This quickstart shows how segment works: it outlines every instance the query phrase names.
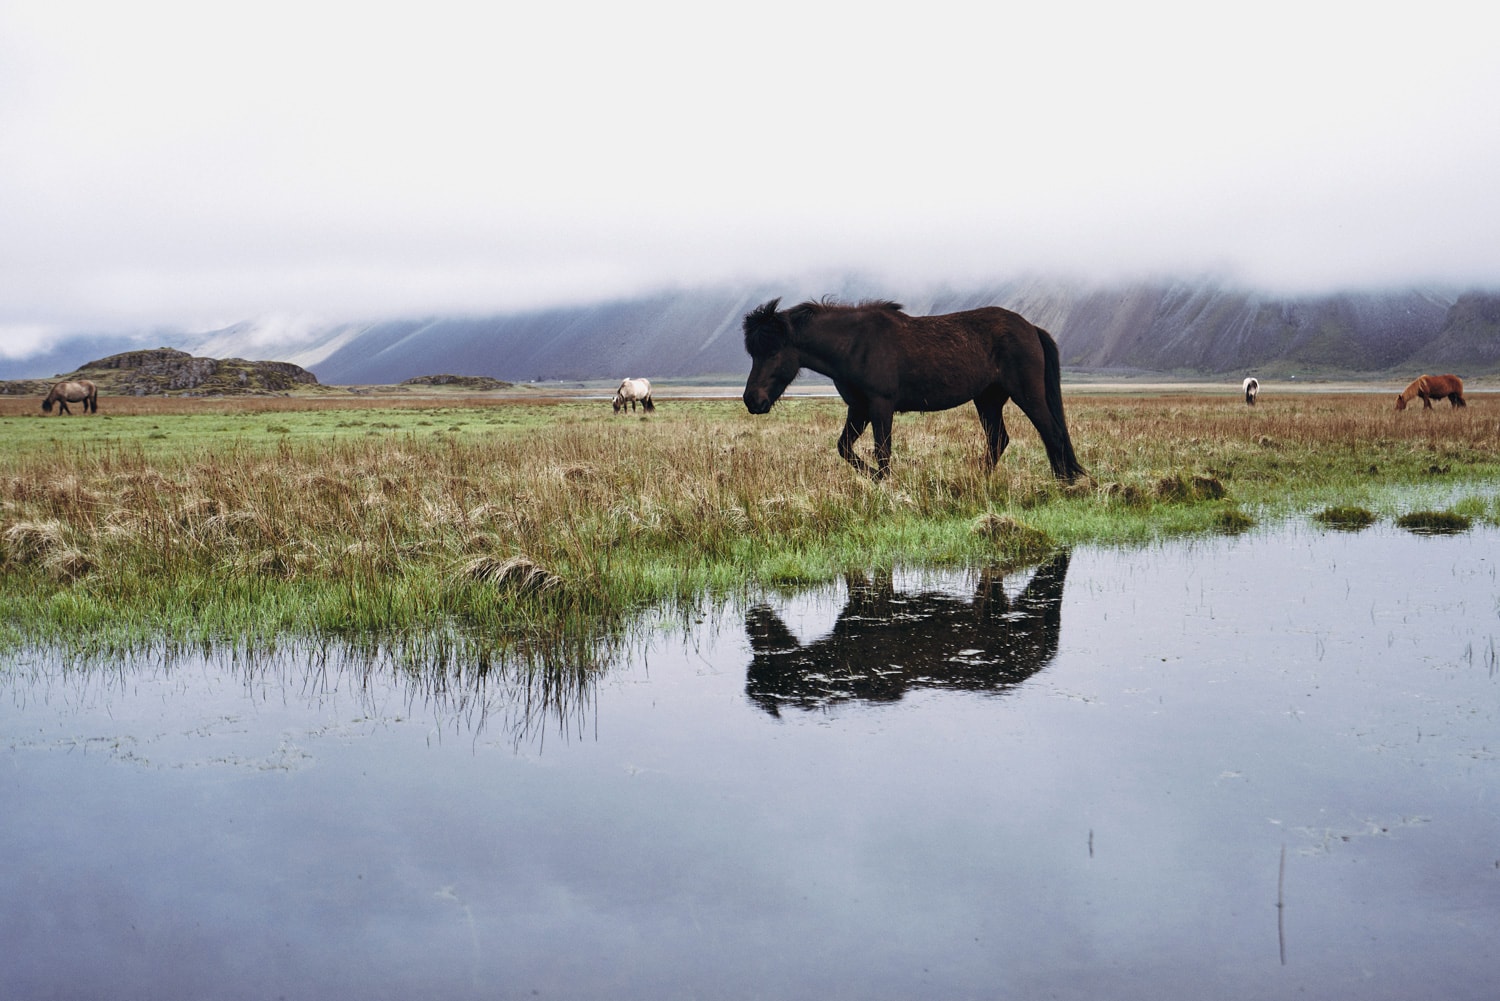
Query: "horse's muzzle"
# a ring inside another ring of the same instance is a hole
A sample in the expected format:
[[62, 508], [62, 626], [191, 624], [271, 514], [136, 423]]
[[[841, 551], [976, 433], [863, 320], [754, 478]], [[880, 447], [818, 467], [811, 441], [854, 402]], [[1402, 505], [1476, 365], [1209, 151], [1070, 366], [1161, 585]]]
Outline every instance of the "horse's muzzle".
[[746, 391], [743, 396], [744, 405], [751, 414], [763, 414], [768, 412], [774, 402], [768, 393]]

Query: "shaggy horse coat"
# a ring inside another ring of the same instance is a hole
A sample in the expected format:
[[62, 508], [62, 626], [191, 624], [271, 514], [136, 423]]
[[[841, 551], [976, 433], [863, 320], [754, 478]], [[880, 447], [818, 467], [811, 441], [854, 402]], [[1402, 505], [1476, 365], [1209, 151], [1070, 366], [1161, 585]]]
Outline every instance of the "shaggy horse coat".
[[60, 414], [71, 414], [68, 403], [83, 403], [84, 413], [97, 413], [97, 389], [93, 381], [83, 380], [57, 382], [42, 402], [42, 410], [46, 413], [51, 413], [54, 402], [58, 405]]
[[[765, 414], [803, 367], [829, 377], [847, 406], [846, 423], [837, 445], [839, 456], [879, 481], [890, 473], [892, 417], [896, 413], [941, 411], [973, 401], [986, 436], [988, 465], [992, 469], [1009, 442], [1001, 410], [1012, 398], [1038, 430], [1055, 477], [1069, 481], [1087, 474], [1075, 456], [1063, 413], [1058, 350], [1052, 336], [1013, 312], [995, 306], [938, 316], [911, 317], [896, 302], [882, 301], [852, 306], [810, 301], [781, 312], [776, 298], [747, 314], [744, 321], [745, 345], [753, 363], [742, 399], [751, 414]], [[872, 468], [854, 453], [854, 442], [873, 424], [876, 466]]]
[[1405, 409], [1409, 401], [1415, 397], [1421, 397], [1425, 409], [1432, 409], [1432, 400], [1447, 398], [1453, 408], [1467, 406], [1463, 394], [1463, 384], [1460, 378], [1452, 374], [1436, 375], [1422, 375], [1412, 382], [1397, 397], [1395, 409], [1399, 411]]
[[613, 401], [613, 411], [617, 414], [628, 406], [633, 411], [637, 402], [641, 404], [646, 412], [654, 412], [654, 405], [651, 395], [651, 385], [648, 379], [627, 379], [623, 380], [616, 392]]

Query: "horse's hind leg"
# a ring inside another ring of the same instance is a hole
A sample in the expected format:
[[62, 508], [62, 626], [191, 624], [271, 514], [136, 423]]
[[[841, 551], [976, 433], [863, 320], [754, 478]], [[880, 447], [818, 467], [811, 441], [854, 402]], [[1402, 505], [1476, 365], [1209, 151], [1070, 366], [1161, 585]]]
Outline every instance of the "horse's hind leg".
[[975, 398], [974, 403], [987, 440], [986, 458], [989, 469], [993, 469], [1008, 446], [1009, 436], [1003, 420], [1003, 408], [1009, 398], [1005, 391], [997, 387], [993, 387]]
[[1045, 387], [1036, 387], [1035, 391], [1015, 394], [1015, 401], [1035, 427], [1044, 445], [1052, 472], [1056, 478], [1071, 482], [1081, 469], [1072, 455], [1065, 427], [1061, 427], [1054, 419], [1046, 397]]

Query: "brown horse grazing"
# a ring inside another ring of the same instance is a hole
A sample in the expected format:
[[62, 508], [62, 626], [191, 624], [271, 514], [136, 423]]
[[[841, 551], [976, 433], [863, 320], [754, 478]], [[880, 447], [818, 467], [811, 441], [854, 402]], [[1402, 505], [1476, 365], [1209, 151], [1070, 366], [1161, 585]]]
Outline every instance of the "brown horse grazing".
[[[1086, 472], [1075, 456], [1064, 418], [1058, 350], [1052, 336], [1009, 310], [991, 307], [937, 316], [909, 317], [898, 303], [883, 301], [854, 306], [812, 301], [778, 312], [779, 297], [753, 310], [744, 319], [745, 346], [753, 361], [742, 400], [753, 415], [767, 412], [803, 367], [830, 377], [849, 410], [837, 447], [839, 455], [878, 481], [889, 474], [893, 413], [943, 411], [973, 400], [988, 440], [987, 463], [992, 469], [1010, 441], [1002, 417], [1003, 406], [1012, 398], [1040, 432], [1054, 476], [1070, 482]], [[854, 453], [853, 445], [872, 423], [877, 466], [872, 468]]]
[[1415, 397], [1421, 397], [1425, 409], [1432, 409], [1432, 400], [1447, 398], [1453, 408], [1466, 407], [1466, 402], [1463, 396], [1463, 384], [1460, 378], [1451, 374], [1443, 375], [1422, 375], [1412, 382], [1397, 397], [1395, 409], [1398, 411], [1406, 409], [1408, 402]]
[[84, 380], [57, 382], [42, 403], [42, 410], [46, 413], [50, 413], [54, 402], [58, 404], [60, 414], [71, 414], [68, 403], [83, 403], [84, 413], [97, 412], [97, 388], [92, 381]]

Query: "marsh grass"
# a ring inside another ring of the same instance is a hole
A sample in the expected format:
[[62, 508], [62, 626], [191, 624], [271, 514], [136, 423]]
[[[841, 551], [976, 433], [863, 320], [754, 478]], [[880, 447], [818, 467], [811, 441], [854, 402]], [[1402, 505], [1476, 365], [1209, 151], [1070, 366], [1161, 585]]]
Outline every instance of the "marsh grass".
[[409, 647], [418, 659], [456, 649], [584, 654], [583, 638], [610, 634], [642, 607], [681, 606], [750, 588], [826, 581], [845, 571], [898, 566], [955, 567], [1034, 562], [1056, 545], [1138, 542], [1167, 535], [1246, 531], [1256, 523], [1333, 505], [1357, 505], [1395, 518], [1412, 489], [1470, 490], [1471, 516], [1495, 521], [1494, 486], [1500, 479], [1500, 434], [1483, 394], [1466, 411], [1396, 414], [1379, 394], [1308, 394], [1247, 408], [1226, 397], [1070, 397], [1068, 404], [1075, 445], [1092, 478], [1069, 487], [1053, 481], [1034, 430], [1010, 408], [1011, 448], [991, 475], [980, 468], [981, 437], [971, 409], [897, 418], [894, 476], [880, 485], [854, 474], [833, 452], [844, 414], [835, 400], [788, 399], [764, 417], [749, 417], [737, 400], [667, 401], [651, 418], [612, 416], [607, 403], [456, 400], [378, 406], [363, 400], [109, 401], [99, 417], [47, 418], [0, 411], [0, 644], [58, 642], [109, 648], [154, 643], [273, 643], [315, 637]]
[[1456, 534], [1468, 531], [1472, 526], [1473, 519], [1469, 516], [1453, 511], [1442, 511], [1422, 510], [1407, 513], [1398, 517], [1396, 522], [1398, 526], [1414, 533], [1431, 535]]
[[1320, 510], [1313, 515], [1314, 519], [1328, 527], [1343, 531], [1358, 531], [1373, 524], [1377, 519], [1374, 513], [1362, 507], [1350, 505], [1334, 505]]

